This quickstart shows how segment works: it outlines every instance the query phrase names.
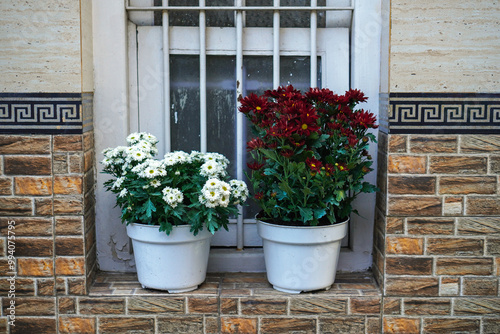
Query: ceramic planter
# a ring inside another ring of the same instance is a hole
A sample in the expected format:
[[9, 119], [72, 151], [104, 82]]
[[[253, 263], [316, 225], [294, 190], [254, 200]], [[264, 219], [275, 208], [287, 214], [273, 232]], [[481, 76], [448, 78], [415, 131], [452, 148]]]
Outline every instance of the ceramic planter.
[[273, 285], [274, 289], [289, 293], [297, 293], [330, 288], [334, 281], [340, 250], [341, 242], [347, 233], [348, 221], [333, 225], [312, 227], [308, 226], [282, 226], [258, 221], [258, 232], [263, 240], [264, 255], [268, 281]]
[[128, 224], [127, 233], [132, 240], [137, 271], [139, 281], [143, 287], [162, 290], [166, 290], [170, 293], [177, 293], [195, 290], [205, 280], [212, 234], [205, 229], [194, 236], [190, 231], [190, 226], [175, 226], [169, 236], [164, 232], [159, 232], [159, 226], [154, 226], [139, 224]]

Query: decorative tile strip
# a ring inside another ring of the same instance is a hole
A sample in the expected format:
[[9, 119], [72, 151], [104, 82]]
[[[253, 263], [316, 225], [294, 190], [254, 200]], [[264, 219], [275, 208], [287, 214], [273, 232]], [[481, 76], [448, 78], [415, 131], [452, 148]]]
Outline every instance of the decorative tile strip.
[[5, 134], [80, 134], [92, 129], [92, 107], [93, 93], [0, 93], [0, 133]]
[[395, 134], [496, 134], [500, 133], [500, 94], [450, 93], [392, 93], [389, 97], [389, 108], [388, 112], [389, 132]]

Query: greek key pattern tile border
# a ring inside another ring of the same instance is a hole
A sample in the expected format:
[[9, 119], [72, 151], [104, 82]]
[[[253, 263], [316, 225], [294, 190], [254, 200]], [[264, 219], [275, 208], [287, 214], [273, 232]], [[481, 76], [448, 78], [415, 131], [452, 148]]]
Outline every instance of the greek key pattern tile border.
[[500, 133], [500, 94], [473, 94], [451, 93], [393, 93], [389, 95], [388, 125], [390, 133], [397, 134], [496, 134]]
[[93, 129], [93, 93], [0, 93], [0, 133], [5, 134], [79, 134]]

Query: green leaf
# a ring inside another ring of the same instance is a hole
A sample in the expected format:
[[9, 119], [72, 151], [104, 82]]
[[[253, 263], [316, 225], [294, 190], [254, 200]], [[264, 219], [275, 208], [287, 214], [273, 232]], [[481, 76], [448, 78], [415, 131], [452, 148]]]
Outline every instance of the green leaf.
[[298, 207], [300, 214], [304, 223], [308, 221], [313, 219], [313, 210], [309, 208], [306, 208]]
[[142, 211], [145, 212], [147, 217], [149, 218], [152, 217], [152, 213], [155, 212], [156, 212], [156, 208], [153, 203], [149, 198], [146, 203], [143, 206], [144, 210]]
[[326, 210], [324, 208], [320, 208], [318, 209], [313, 209], [315, 219], [319, 219], [326, 215]]

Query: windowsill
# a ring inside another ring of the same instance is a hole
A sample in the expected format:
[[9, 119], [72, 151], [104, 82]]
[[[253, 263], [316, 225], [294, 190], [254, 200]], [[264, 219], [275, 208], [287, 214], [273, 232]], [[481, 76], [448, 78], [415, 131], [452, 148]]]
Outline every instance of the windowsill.
[[[170, 294], [165, 291], [154, 290], [150, 289], [143, 289], [137, 279], [137, 275], [133, 273], [99, 272], [94, 285], [90, 288], [89, 296], [143, 296], [147, 295], [162, 296], [199, 295], [215, 297], [219, 296], [236, 297], [261, 296], [279, 295], [286, 296], [294, 296], [294, 295], [281, 292], [273, 289], [267, 280], [265, 273], [208, 273], [205, 282], [196, 290], [190, 292], [177, 294]], [[341, 273], [339, 272], [331, 289], [304, 293], [295, 296], [303, 296], [312, 295], [326, 297], [345, 297], [380, 296], [381, 292], [373, 277], [372, 272], [350, 273]]]

